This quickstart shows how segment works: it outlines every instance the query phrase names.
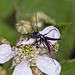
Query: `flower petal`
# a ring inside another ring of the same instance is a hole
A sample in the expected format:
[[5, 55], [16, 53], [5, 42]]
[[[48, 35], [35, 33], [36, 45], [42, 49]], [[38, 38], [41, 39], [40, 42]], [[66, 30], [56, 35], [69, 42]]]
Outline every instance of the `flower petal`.
[[32, 44], [35, 40], [36, 39], [31, 39], [33, 38], [29, 39], [27, 42], [27, 39], [22, 41], [19, 41], [17, 44], [17, 46], [21, 44]]
[[28, 41], [23, 41], [22, 44], [32, 44], [35, 40], [36, 39], [31, 39], [33, 38], [29, 39]]
[[32, 71], [31, 71], [30, 67], [29, 67], [27, 62], [23, 60], [20, 65], [19, 63], [15, 68], [12, 75], [32, 75]]
[[[44, 36], [46, 36], [51, 38], [56, 38], [57, 39], [57, 38], [60, 38], [60, 33], [59, 30], [55, 27], [54, 26], [48, 26], [48, 27], [46, 27], [46, 28], [39, 32], [40, 34], [44, 35], [45, 34], [48, 33], [47, 35]], [[53, 44], [58, 41], [57, 40], [49, 40]], [[49, 31], [50, 31], [50, 32]], [[49, 33], [48, 32], [49, 32]]]
[[11, 46], [6, 44], [2, 44], [1, 46], [0, 44], [0, 64], [2, 64], [8, 61], [13, 57], [15, 56], [14, 51], [12, 51]]
[[43, 72], [49, 75], [59, 75], [61, 70], [61, 66], [55, 59], [51, 60], [53, 59], [46, 56], [38, 56], [37, 60], [36, 61], [36, 66]]

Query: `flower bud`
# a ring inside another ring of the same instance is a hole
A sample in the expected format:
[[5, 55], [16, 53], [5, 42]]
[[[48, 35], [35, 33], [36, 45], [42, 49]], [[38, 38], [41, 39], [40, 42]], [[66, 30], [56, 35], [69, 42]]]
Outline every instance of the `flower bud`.
[[26, 34], [31, 31], [31, 25], [29, 21], [26, 21], [22, 20], [20, 21], [16, 24], [16, 28], [18, 32], [22, 34]]
[[[55, 20], [45, 14], [46, 13], [41, 12], [37, 12], [36, 16], [37, 14], [37, 24], [39, 28], [43, 26], [44, 23], [55, 24], [56, 24]], [[32, 27], [36, 27], [36, 20], [35, 13], [33, 17], [32, 16], [32, 21], [34, 26]]]
[[0, 75], [6, 75], [6, 71], [7, 70], [4, 69], [0, 70]]

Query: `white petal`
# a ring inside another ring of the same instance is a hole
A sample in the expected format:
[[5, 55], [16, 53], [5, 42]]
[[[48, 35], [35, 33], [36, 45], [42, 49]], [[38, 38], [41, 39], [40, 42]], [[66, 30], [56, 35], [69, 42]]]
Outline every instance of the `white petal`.
[[32, 71], [31, 71], [30, 67], [29, 67], [27, 62], [22, 61], [20, 65], [19, 63], [15, 68], [12, 75], [32, 75]]
[[[61, 71], [61, 65], [54, 59], [50, 58], [46, 56], [38, 56], [36, 63], [36, 66], [43, 72], [49, 75], [59, 75]], [[53, 62], [53, 60], [54, 60], [54, 61]]]
[[29, 39], [28, 41], [23, 41], [22, 44], [32, 44], [35, 40], [36, 39], [31, 39], [33, 38]]
[[29, 39], [27, 42], [27, 40], [21, 41], [20, 40], [17, 44], [17, 46], [21, 44], [32, 44], [35, 40], [36, 39], [31, 39], [33, 38]]
[[[43, 35], [47, 33], [48, 33], [47, 35], [44, 35], [51, 38], [60, 38], [60, 33], [59, 30], [56, 27], [53, 26], [49, 26], [44, 29], [38, 33], [43, 34]], [[49, 40], [53, 44], [58, 41], [57, 40], [55, 41], [54, 40]], [[49, 32], [51, 30], [51, 32]], [[49, 32], [49, 33], [48, 32]]]
[[15, 56], [14, 51], [12, 51], [11, 46], [6, 44], [2, 44], [1, 46], [0, 44], [0, 64], [2, 64], [8, 61], [13, 57]]
[[1, 46], [0, 44], [0, 55], [3, 54], [5, 54], [9, 52], [10, 50], [11, 52], [11, 46], [6, 44], [2, 44]]

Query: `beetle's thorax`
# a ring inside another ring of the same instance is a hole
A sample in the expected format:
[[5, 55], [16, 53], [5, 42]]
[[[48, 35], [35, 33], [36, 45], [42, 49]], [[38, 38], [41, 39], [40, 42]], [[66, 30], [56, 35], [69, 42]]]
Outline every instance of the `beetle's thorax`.
[[38, 32], [33, 32], [33, 37], [35, 38], [39, 38], [40, 37], [40, 33]]
[[42, 38], [40, 39], [45, 40], [44, 35], [43, 35], [38, 32], [33, 32], [33, 38]]

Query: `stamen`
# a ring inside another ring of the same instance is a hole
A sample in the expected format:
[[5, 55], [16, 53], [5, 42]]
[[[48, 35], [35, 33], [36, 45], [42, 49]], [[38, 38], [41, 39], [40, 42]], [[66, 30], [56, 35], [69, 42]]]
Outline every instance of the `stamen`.
[[14, 58], [14, 62], [17, 63], [21, 62], [23, 60], [21, 59], [27, 58], [25, 59], [35, 56], [35, 48], [29, 44], [26, 45], [22, 45], [15, 47], [12, 48], [12, 50], [16, 51], [16, 57]]
[[27, 60], [29, 66], [35, 66], [36, 64], [35, 65], [36, 61], [36, 60], [38, 56], [36, 55], [42, 55], [48, 52], [47, 51], [47, 50], [43, 48], [39, 47], [40, 48], [35, 48], [37, 47], [29, 44], [24, 44], [26, 45], [22, 44], [20, 45], [12, 48], [12, 51], [13, 49], [16, 53], [16, 55], [13, 61], [16, 65], [17, 64], [21, 63], [22, 60], [25, 59]]

